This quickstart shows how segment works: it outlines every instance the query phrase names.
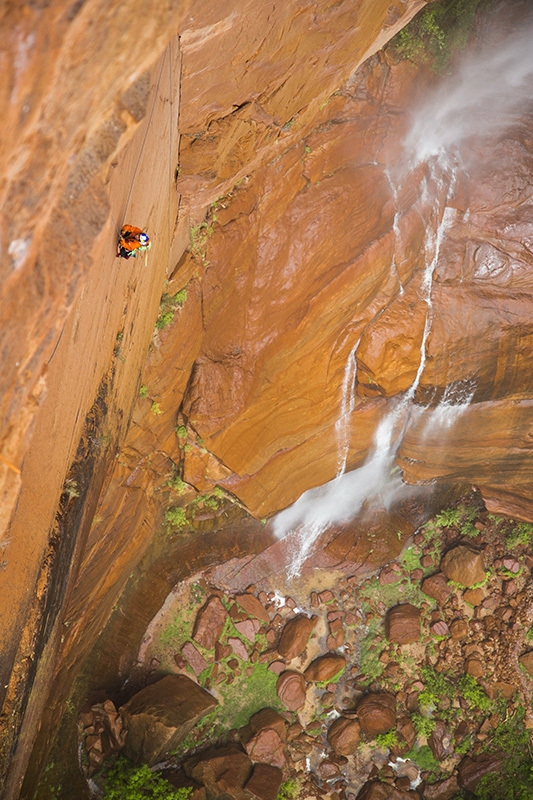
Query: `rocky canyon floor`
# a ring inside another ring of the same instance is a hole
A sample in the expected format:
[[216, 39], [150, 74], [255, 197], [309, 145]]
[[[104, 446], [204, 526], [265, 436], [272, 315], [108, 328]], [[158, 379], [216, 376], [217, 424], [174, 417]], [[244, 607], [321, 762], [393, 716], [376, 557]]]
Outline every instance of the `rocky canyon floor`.
[[[107, 770], [127, 741], [125, 752], [134, 759], [148, 761], [177, 787], [191, 787], [193, 800], [209, 798], [274, 800], [278, 797], [337, 800], [423, 798], [427, 800], [449, 800], [456, 797], [530, 797], [532, 792], [528, 756], [532, 715], [533, 632], [532, 525], [489, 514], [475, 492], [435, 516], [411, 537], [398, 557], [376, 571], [356, 576], [310, 564], [288, 585], [281, 574], [262, 577], [242, 591], [232, 590], [225, 580], [236, 564], [203, 570], [175, 587], [148, 627], [127, 681], [139, 691], [117, 711], [109, 695], [86, 705], [78, 721], [82, 769], [94, 786], [105, 786]], [[180, 708], [181, 731], [167, 713], [171, 704]], [[521, 787], [526, 794], [501, 794], [503, 785]], [[198, 708], [197, 689], [208, 699], [204, 710]]]

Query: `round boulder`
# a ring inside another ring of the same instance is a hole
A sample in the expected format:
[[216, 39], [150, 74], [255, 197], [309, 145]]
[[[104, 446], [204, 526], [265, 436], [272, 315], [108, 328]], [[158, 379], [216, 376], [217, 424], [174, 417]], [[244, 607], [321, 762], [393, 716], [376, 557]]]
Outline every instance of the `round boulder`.
[[346, 661], [343, 655], [331, 653], [319, 657], [315, 659], [309, 665], [304, 672], [306, 680], [310, 682], [322, 682], [330, 680], [345, 667]]
[[389, 641], [401, 644], [406, 644], [420, 640], [420, 609], [408, 603], [393, 606], [387, 613], [386, 622], [386, 635]]
[[279, 676], [276, 687], [278, 696], [285, 707], [290, 711], [295, 711], [302, 707], [305, 703], [306, 697], [306, 682], [304, 676], [297, 671], [287, 670]]
[[379, 734], [385, 733], [392, 729], [396, 723], [396, 701], [393, 695], [383, 692], [372, 692], [363, 697], [360, 701], [357, 707], [357, 714], [362, 731], [369, 738], [373, 738]]
[[342, 756], [346, 756], [353, 755], [356, 751], [360, 742], [360, 725], [358, 721], [354, 719], [348, 719], [344, 717], [340, 717], [333, 722], [328, 731], [327, 738], [330, 745], [336, 754]]
[[462, 586], [470, 587], [485, 580], [486, 576], [482, 554], [464, 545], [460, 545], [447, 552], [441, 561], [440, 568], [447, 578]]
[[533, 675], [533, 651], [529, 651], [519, 656], [519, 661], [523, 668], [529, 675]]
[[302, 614], [300, 614], [287, 622], [283, 629], [278, 647], [279, 654], [288, 661], [297, 657], [305, 649], [308, 640], [317, 622], [317, 616], [308, 617]]

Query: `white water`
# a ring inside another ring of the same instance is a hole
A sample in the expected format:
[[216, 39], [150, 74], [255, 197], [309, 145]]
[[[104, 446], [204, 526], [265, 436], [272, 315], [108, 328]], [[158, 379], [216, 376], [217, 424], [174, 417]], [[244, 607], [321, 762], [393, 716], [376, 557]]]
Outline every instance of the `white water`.
[[[354, 409], [354, 391], [356, 383], [356, 353], [359, 341], [354, 345], [348, 357], [343, 378], [340, 414], [336, 426], [337, 450], [337, 474], [334, 480], [306, 492], [290, 507], [277, 515], [274, 521], [274, 532], [280, 538], [287, 538], [290, 549], [288, 575], [293, 578], [300, 573], [302, 566], [320, 535], [333, 525], [345, 523], [354, 518], [369, 501], [377, 501], [386, 508], [401, 495], [402, 480], [398, 470], [394, 470], [395, 458], [415, 410], [414, 398], [426, 363], [426, 346], [431, 324], [433, 278], [445, 232], [455, 213], [446, 204], [453, 192], [455, 184], [455, 172], [447, 163], [437, 164], [432, 165], [431, 176], [437, 196], [444, 196], [442, 211], [438, 202], [435, 208], [433, 226], [428, 224], [425, 245], [425, 266], [419, 298], [427, 307], [418, 369], [414, 380], [408, 390], [383, 418], [376, 429], [371, 450], [364, 464], [357, 469], [345, 474], [348, 453], [351, 416]], [[427, 191], [425, 181], [423, 195]]]
[[410, 133], [406, 139], [405, 148], [411, 163], [423, 162], [440, 153], [454, 151], [471, 136], [492, 135], [506, 131], [532, 102], [533, 59], [532, 32], [530, 27], [508, 37], [504, 44], [495, 49], [493, 44], [489, 42], [479, 51], [464, 59], [455, 76], [445, 82], [417, 109]]
[[[456, 76], [443, 84], [418, 110], [405, 145], [404, 175], [422, 162], [428, 162], [428, 176], [421, 179], [420, 198], [423, 208], [427, 208], [429, 197], [435, 198], [430, 220], [426, 220], [425, 265], [419, 298], [427, 306], [418, 369], [413, 383], [378, 425], [371, 450], [363, 466], [346, 474], [351, 418], [354, 407], [353, 395], [356, 384], [356, 344], [348, 358], [343, 378], [341, 407], [336, 429], [338, 457], [336, 478], [320, 487], [307, 491], [289, 508], [279, 514], [274, 521], [274, 531], [279, 538], [286, 537], [291, 548], [289, 576], [297, 575], [319, 536], [332, 525], [346, 522], [355, 517], [365, 505], [378, 500], [385, 509], [401, 495], [403, 485], [398, 469], [394, 470], [395, 457], [409, 426], [423, 416], [422, 438], [446, 433], [466, 409], [475, 392], [475, 384], [469, 381], [450, 385], [436, 408], [430, 409], [414, 405], [414, 398], [426, 365], [426, 350], [433, 317], [432, 291], [434, 275], [446, 231], [453, 220], [455, 211], [447, 205], [453, 195], [459, 164], [462, 164], [461, 144], [471, 136], [502, 131], [511, 125], [526, 103], [532, 105], [533, 50], [529, 31], [513, 35], [497, 52], [488, 47], [466, 60]], [[397, 262], [401, 244], [398, 191], [389, 171], [385, 171], [395, 202], [394, 230], [395, 244], [391, 269], [398, 279], [399, 291], [403, 293]]]
[[435, 408], [424, 410], [424, 424], [421, 435], [424, 440], [431, 436], [438, 435], [452, 428], [459, 418], [468, 408], [475, 394], [476, 384], [473, 380], [455, 382], [447, 386], [442, 398]]
[[335, 426], [335, 430], [337, 442], [337, 469], [336, 478], [342, 477], [346, 469], [347, 460], [349, 449], [349, 439], [351, 415], [355, 406], [355, 397], [354, 393], [356, 384], [357, 372], [357, 367], [356, 352], [360, 342], [360, 337], [351, 350], [346, 363], [343, 379], [340, 414]]
[[393, 197], [395, 209], [395, 213], [393, 221], [394, 245], [391, 267], [391, 271], [398, 281], [400, 295], [404, 295], [404, 288], [402, 284], [398, 266], [398, 255], [402, 242], [401, 233], [399, 223], [401, 212], [399, 207], [398, 190], [389, 170], [385, 168], [384, 172], [390, 186]]

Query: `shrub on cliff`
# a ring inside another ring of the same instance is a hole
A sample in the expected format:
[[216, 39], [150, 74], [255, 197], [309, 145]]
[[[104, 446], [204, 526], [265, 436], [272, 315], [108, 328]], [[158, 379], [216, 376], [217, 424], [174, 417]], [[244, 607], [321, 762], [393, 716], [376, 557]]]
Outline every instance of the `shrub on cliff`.
[[106, 785], [104, 795], [104, 800], [188, 800], [193, 788], [175, 788], [166, 780], [156, 773], [153, 773], [147, 765], [136, 766], [125, 757], [119, 757], [115, 763], [109, 770], [106, 777]]
[[453, 55], [465, 47], [472, 30], [477, 9], [482, 5], [487, 5], [491, 0], [439, 0], [428, 5], [412, 19], [410, 23], [395, 36], [391, 43], [391, 47], [400, 58], [410, 60], [415, 63], [428, 63], [434, 71], [440, 74], [446, 71]]

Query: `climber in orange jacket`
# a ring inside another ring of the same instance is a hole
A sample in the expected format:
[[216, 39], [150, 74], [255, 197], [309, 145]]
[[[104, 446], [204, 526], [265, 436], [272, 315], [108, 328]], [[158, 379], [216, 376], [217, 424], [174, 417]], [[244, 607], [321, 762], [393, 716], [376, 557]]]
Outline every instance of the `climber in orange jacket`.
[[146, 251], [152, 246], [148, 235], [139, 228], [127, 224], [122, 227], [118, 241], [116, 257], [120, 257], [127, 259], [137, 256], [137, 252]]

